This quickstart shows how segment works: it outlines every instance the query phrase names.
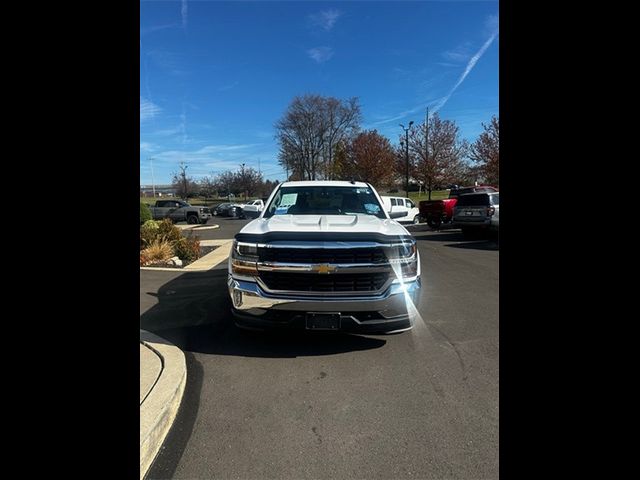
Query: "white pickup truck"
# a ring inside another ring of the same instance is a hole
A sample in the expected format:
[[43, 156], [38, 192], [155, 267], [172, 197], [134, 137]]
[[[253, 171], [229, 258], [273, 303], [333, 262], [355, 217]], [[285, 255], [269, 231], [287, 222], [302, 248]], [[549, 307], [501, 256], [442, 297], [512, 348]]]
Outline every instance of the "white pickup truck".
[[258, 217], [264, 208], [264, 201], [260, 199], [246, 203], [242, 205], [242, 214], [245, 218], [249, 218], [254, 219]]
[[369, 183], [338, 181], [283, 182], [273, 191], [259, 217], [246, 225], [235, 237], [228, 263], [228, 287], [237, 326], [260, 330], [277, 327], [374, 333], [394, 333], [412, 329], [419, 302], [421, 266], [416, 241], [406, 229], [391, 217], [406, 216], [406, 212], [388, 214], [376, 190]]

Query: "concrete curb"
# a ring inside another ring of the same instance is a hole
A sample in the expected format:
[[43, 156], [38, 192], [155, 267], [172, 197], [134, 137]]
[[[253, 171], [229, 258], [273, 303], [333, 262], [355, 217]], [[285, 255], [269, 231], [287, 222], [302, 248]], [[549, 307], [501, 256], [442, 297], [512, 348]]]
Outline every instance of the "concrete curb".
[[[158, 377], [153, 387], [140, 406], [140, 479], [143, 479], [161, 447], [164, 440], [177, 414], [182, 398], [186, 382], [186, 364], [183, 352], [178, 348], [164, 339], [144, 330], [140, 330], [140, 342], [150, 349], [161, 358], [162, 368]], [[145, 367], [141, 364], [141, 369]]]
[[157, 267], [139, 267], [140, 270], [155, 271], [184, 272], [198, 272], [207, 271], [213, 268], [228, 258], [232, 245], [233, 239], [213, 239], [209, 240], [201, 240], [201, 246], [219, 246], [215, 250], [197, 260], [183, 268]]
[[203, 230], [207, 230], [220, 228], [220, 224], [206, 225], [207, 224], [201, 225], [196, 224], [178, 225], [176, 224], [175, 226], [184, 231], [185, 230], [197, 230], [195, 231]]
[[215, 250], [201, 258], [186, 266], [183, 270], [186, 271], [206, 271], [213, 268], [228, 258], [231, 250], [233, 239], [222, 239], [218, 240], [205, 240], [201, 241], [201, 245], [206, 246], [219, 246]]

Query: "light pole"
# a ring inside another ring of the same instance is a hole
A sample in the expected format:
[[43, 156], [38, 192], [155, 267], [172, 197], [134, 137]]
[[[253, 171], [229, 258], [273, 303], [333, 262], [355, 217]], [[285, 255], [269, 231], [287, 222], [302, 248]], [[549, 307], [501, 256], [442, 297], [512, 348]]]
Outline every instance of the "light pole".
[[247, 196], [246, 187], [245, 167], [245, 163], [243, 163], [239, 166], [241, 166], [241, 183], [243, 188], [244, 200], [246, 201]]
[[409, 151], [408, 134], [411, 127], [414, 122], [410, 120], [408, 128], [405, 128], [403, 124], [400, 124], [401, 128], [405, 131], [406, 161], [406, 173], [405, 186], [406, 196], [408, 199], [409, 195], [408, 189], [409, 183]]
[[156, 181], [154, 177], [153, 176], [153, 158], [152, 156], [149, 160], [150, 163], [151, 161], [151, 188], [153, 188], [153, 198], [156, 198]]
[[181, 162], [180, 165], [182, 180], [183, 186], [184, 202], [188, 201], [188, 188], [187, 184], [186, 169], [189, 167], [183, 162]]

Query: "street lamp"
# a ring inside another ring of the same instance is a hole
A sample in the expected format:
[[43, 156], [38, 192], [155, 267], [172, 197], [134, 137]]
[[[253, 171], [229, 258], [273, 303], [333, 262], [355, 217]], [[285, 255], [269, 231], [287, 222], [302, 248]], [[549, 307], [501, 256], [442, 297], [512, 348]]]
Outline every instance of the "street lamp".
[[155, 182], [153, 168], [153, 157], [149, 158], [151, 167], [152, 182], [153, 196], [155, 200], [156, 195], [155, 186]]
[[408, 199], [409, 195], [408, 189], [409, 183], [409, 149], [408, 134], [410, 129], [414, 122], [410, 120], [408, 128], [405, 128], [403, 124], [400, 124], [401, 128], [405, 131], [406, 155], [406, 177], [405, 184], [406, 196]]
[[246, 186], [245, 167], [245, 163], [240, 164], [241, 170], [241, 184], [243, 189], [244, 199], [246, 202], [247, 195]]

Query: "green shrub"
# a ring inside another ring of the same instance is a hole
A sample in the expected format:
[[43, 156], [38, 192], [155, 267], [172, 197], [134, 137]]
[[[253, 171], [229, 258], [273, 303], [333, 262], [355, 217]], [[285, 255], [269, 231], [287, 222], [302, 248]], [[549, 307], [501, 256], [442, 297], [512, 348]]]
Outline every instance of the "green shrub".
[[151, 212], [149, 208], [145, 203], [141, 202], [140, 203], [140, 225], [142, 225], [149, 220], [153, 219], [152, 218]]
[[160, 222], [156, 220], [148, 220], [141, 226], [144, 228], [151, 229], [155, 229], [155, 230], [159, 229], [159, 224]]
[[142, 249], [147, 247], [152, 244], [155, 240], [159, 238], [160, 228], [159, 224], [160, 222], [152, 220], [148, 220], [141, 226], [140, 231], [140, 248]]
[[178, 227], [176, 227], [170, 219], [164, 219], [158, 222], [157, 238], [167, 241], [173, 244], [183, 238], [181, 231]]
[[192, 238], [193, 237], [185, 238], [187, 237], [182, 237], [173, 244], [173, 249], [175, 254], [182, 260], [186, 262], [191, 262], [198, 259], [200, 256], [200, 241], [198, 237]]

